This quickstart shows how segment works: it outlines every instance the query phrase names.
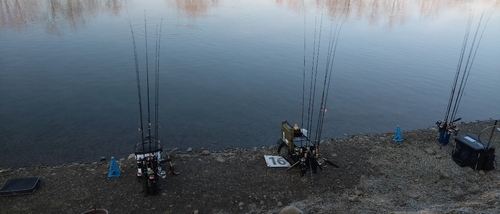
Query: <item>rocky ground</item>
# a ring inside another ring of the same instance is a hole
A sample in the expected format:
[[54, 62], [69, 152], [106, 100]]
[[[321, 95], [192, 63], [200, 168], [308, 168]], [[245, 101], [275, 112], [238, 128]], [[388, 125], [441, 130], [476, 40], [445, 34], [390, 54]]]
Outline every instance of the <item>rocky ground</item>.
[[[172, 158], [180, 175], [170, 175], [161, 181], [162, 190], [159, 195], [144, 197], [141, 184], [136, 180], [134, 160], [125, 158], [117, 161], [122, 174], [117, 178], [108, 178], [109, 160], [91, 163], [77, 163], [58, 166], [34, 166], [18, 169], [0, 169], [0, 183], [10, 178], [23, 178], [35, 176], [41, 179], [40, 185], [33, 194], [0, 197], [0, 213], [81, 213], [94, 207], [104, 208], [111, 213], [278, 213], [290, 204], [306, 213], [500, 213], [500, 173], [498, 169], [486, 172], [460, 167], [451, 160], [452, 143], [440, 149], [436, 140], [437, 130], [430, 128], [424, 130], [402, 131], [403, 142], [392, 142], [394, 133], [345, 136], [341, 139], [333, 139], [321, 144], [321, 154], [341, 167], [326, 166], [311, 177], [309, 173], [301, 177], [297, 168], [267, 168], [263, 155], [276, 154], [277, 145], [242, 150], [230, 149], [219, 151], [196, 150], [191, 152], [177, 151], [172, 152]], [[494, 121], [479, 121], [459, 125], [461, 134], [478, 133]]]

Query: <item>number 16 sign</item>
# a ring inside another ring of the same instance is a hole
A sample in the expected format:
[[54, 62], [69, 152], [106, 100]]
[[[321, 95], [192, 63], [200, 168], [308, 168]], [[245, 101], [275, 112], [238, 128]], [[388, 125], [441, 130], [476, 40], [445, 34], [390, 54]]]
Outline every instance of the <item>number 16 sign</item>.
[[289, 162], [284, 159], [283, 157], [279, 156], [268, 155], [264, 155], [265, 160], [268, 167], [290, 167], [290, 166]]

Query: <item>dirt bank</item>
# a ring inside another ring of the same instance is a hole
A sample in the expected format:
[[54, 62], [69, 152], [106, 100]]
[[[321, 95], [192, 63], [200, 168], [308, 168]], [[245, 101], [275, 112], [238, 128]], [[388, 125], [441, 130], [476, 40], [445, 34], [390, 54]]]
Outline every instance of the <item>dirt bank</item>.
[[[0, 197], [0, 213], [80, 213], [96, 206], [107, 209], [111, 213], [192, 213], [196, 210], [200, 213], [278, 213], [285, 206], [292, 204], [307, 213], [500, 213], [500, 174], [498, 169], [487, 172], [458, 167], [451, 159], [452, 145], [440, 149], [436, 140], [437, 130], [430, 128], [423, 130], [402, 131], [403, 142], [398, 143], [391, 141], [394, 133], [347, 136], [341, 139], [333, 139], [321, 145], [321, 154], [338, 164], [340, 168], [326, 166], [311, 178], [309, 174], [301, 178], [298, 169], [268, 168], [262, 155], [276, 154], [277, 145], [241, 150], [175, 152], [172, 158], [180, 175], [167, 177], [161, 181], [162, 191], [160, 195], [145, 198], [141, 192], [142, 187], [135, 177], [135, 165], [132, 159], [119, 160], [119, 168], [123, 171], [119, 178], [107, 178], [110, 161], [87, 163], [77, 163], [59, 166], [33, 166], [14, 170], [0, 169], [0, 183], [10, 178], [40, 177], [41, 184], [34, 194], [18, 196]], [[462, 133], [477, 133], [494, 121], [481, 121], [458, 125]]]

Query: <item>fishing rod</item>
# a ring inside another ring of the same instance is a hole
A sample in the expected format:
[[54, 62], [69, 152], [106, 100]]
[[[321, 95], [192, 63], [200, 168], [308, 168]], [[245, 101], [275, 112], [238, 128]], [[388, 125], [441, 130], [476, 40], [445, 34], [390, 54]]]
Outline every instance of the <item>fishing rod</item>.
[[157, 93], [157, 97], [156, 95], [157, 101], [157, 106], [156, 110], [157, 114], [157, 118], [155, 119], [157, 126], [156, 130], [157, 128], [156, 134], [157, 132], [157, 138], [155, 139], [159, 140], [159, 134], [158, 134], [160, 126], [159, 117], [159, 92], [160, 78], [159, 80], [160, 72], [160, 65], [159, 61], [160, 61], [161, 40], [162, 26], [163, 18], [161, 18], [160, 23], [160, 29], [158, 41], [158, 61], [157, 59], [158, 66], [157, 79], [156, 77], [157, 83], [157, 89], [156, 87]]
[[[312, 86], [314, 90], [313, 90], [311, 106], [311, 118], [310, 116], [311, 123], [310, 125], [312, 126], [312, 124], [314, 108], [316, 90], [317, 76], [318, 72], [319, 56], [321, 44], [322, 29], [323, 17], [324, 10], [322, 8], [322, 13], [321, 17], [319, 35], [318, 40], [318, 47], [316, 53], [317, 57], [316, 55], [315, 71], [313, 71], [314, 75], [314, 82], [313, 86]], [[312, 127], [310, 127], [309, 126], [310, 130], [312, 130]]]
[[[311, 186], [314, 186], [314, 180], [313, 173], [316, 173], [318, 167], [322, 170], [321, 166], [323, 162], [327, 163], [338, 168], [338, 166], [325, 158], [319, 156], [319, 143], [312, 143], [308, 136], [303, 134], [296, 123], [293, 127], [286, 121], [283, 121], [281, 129], [283, 134], [279, 142], [278, 155], [283, 147], [287, 147], [287, 156], [293, 161], [291, 166], [287, 170], [299, 165], [301, 176], [304, 176], [307, 170], [310, 169]], [[313, 50], [312, 57], [310, 82], [307, 115], [307, 121], [306, 130], [312, 130], [314, 109], [318, 77], [318, 73], [323, 22], [324, 10], [322, 10], [319, 31], [317, 26], [318, 22], [317, 17], [315, 17], [315, 24]], [[335, 31], [333, 34], [333, 21], [330, 27], [330, 35], [328, 49], [328, 54], [326, 60], [325, 74], [321, 98], [321, 102], [320, 113], [318, 119], [318, 123], [316, 127], [316, 138], [320, 138], [324, 119], [324, 115], [327, 98], [331, 80], [332, 71], [332, 65], [334, 61], [339, 33], [339, 24], [335, 27]], [[304, 49], [302, 99], [302, 126], [304, 123], [306, 85], [306, 65], [305, 61], [306, 55], [306, 41], [305, 14], [304, 16]], [[299, 141], [302, 142], [300, 147], [294, 144]], [[305, 141], [307, 145], [301, 145]]]
[[473, 16], [473, 11], [471, 11], [469, 15], [469, 17], [465, 32], [463, 41], [460, 55], [459, 60], [457, 65], [457, 69], [455, 75], [454, 81], [452, 86], [452, 90], [450, 94], [449, 102], [448, 103], [444, 121], [443, 120], [442, 125], [446, 128], [450, 110], [453, 102], [453, 99], [455, 95], [456, 86], [461, 69], [463, 57], [466, 49], [469, 34]]
[[[146, 85], [147, 89], [148, 127], [148, 133], [146, 137], [144, 137], [143, 116], [141, 97], [141, 91], [139, 75], [137, 51], [132, 25], [130, 20], [127, 20], [131, 29], [134, 48], [134, 53], [136, 69], [137, 82], [139, 102], [140, 120], [141, 142], [137, 143], [135, 149], [135, 155], [137, 166], [137, 177], [140, 181], [144, 181], [143, 190], [145, 196], [157, 194], [160, 189], [159, 186], [159, 177], [165, 178], [167, 173], [163, 170], [162, 164], [167, 163], [169, 164], [168, 174], [178, 175], [179, 173], [174, 171], [174, 165], [169, 156], [166, 160], [162, 158], [162, 143], [158, 140], [159, 132], [159, 85], [160, 61], [161, 40], [162, 20], [160, 23], [160, 29], [156, 24], [155, 43], [155, 51], [154, 90], [155, 101], [154, 106], [154, 116], [155, 124], [154, 131], [155, 137], [152, 136], [151, 110], [149, 76], [149, 69], [148, 48], [147, 43], [148, 37], [146, 13], [144, 16], [144, 26], [146, 48]], [[146, 143], [149, 145], [146, 147]]]
[[[333, 47], [333, 43], [335, 39], [335, 36], [332, 37], [333, 25], [332, 21], [330, 28], [330, 32], [328, 49], [327, 56], [325, 73], [323, 85], [323, 89], [321, 99], [320, 109], [318, 117], [318, 121], [316, 129], [316, 140], [321, 138], [321, 132], [322, 122], [324, 118], [325, 104], [326, 106], [325, 99], [325, 90], [327, 90], [327, 80], [331, 80], [331, 72], [330, 65]], [[335, 31], [333, 35], [336, 35], [338, 24], [337, 25]]]
[[301, 105], [302, 109], [301, 114], [301, 127], [304, 127], [304, 111], [305, 93], [305, 82], [306, 74], [305, 76], [306, 62], [306, 13], [304, 10], [304, 29], [303, 27], [304, 33], [304, 37], [303, 41], [304, 45], [303, 64], [303, 72], [302, 91], [302, 101]]
[[[161, 44], [160, 42], [161, 40], [161, 35], [162, 23], [163, 17], [160, 22], [160, 28], [157, 40], [156, 59], [155, 84], [155, 133], [155, 138], [157, 142], [159, 139], [159, 89], [159, 69], [160, 65], [159, 64]], [[155, 144], [155, 149], [157, 149], [157, 144]]]
[[481, 16], [472, 42], [468, 56], [462, 76], [459, 88], [455, 101], [454, 106], [452, 112], [451, 119], [453, 120], [455, 115], [458, 110], [458, 101], [462, 94], [463, 94], [463, 90], [465, 87], [466, 81], [465, 83], [465, 78], [468, 73], [470, 73], [470, 68], [469, 70], [467, 69], [471, 58], [473, 49], [474, 49], [474, 45], [476, 41], [477, 36], [481, 23], [484, 13]]
[[135, 38], [132, 26], [130, 19], [127, 19], [128, 23], [130, 27], [132, 36], [134, 53], [135, 64], [136, 74], [137, 85], [138, 93], [139, 113], [140, 118], [139, 127], [139, 131], [141, 134], [141, 141], [143, 149], [144, 152], [144, 142], [143, 123], [142, 113], [141, 94], [140, 79], [138, 61], [137, 50], [135, 40]]
[[[323, 87], [321, 106], [319, 113], [318, 120], [316, 140], [317, 143], [316, 148], [316, 152], [319, 156], [319, 144], [321, 137], [324, 121], [326, 110], [327, 103], [329, 90], [330, 86], [334, 60], [335, 60], [335, 55], [338, 42], [339, 35], [342, 27], [342, 25], [338, 29], [338, 21], [332, 38], [330, 31], [330, 40], [329, 49], [326, 67], [325, 75], [325, 79]], [[333, 21], [332, 23], [331, 30], [333, 27]], [[328, 80], [326, 79], [328, 75]]]
[[[324, 88], [323, 92], [322, 101], [318, 122], [318, 134], [315, 143], [315, 151], [313, 151], [314, 158], [318, 162], [317, 166], [322, 170], [321, 163], [320, 165], [320, 160], [333, 166], [339, 169], [339, 166], [325, 158], [320, 156], [319, 148], [323, 126], [325, 113], [326, 109], [326, 105], [328, 98], [329, 88], [330, 86], [334, 60], [335, 60], [336, 48], [337, 48], [338, 40], [342, 26], [342, 23], [339, 29], [338, 27], [338, 21], [335, 30], [333, 38], [330, 31], [330, 42], [328, 55], [327, 60], [326, 72], [324, 73], [329, 73], [328, 78], [328, 84], [322, 88]], [[333, 21], [332, 23], [331, 29], [333, 29]], [[326, 80], [326, 74], [325, 75], [325, 82]], [[333, 46], [333, 42], [336, 44]]]
[[[472, 43], [470, 47], [461, 78], [460, 84], [457, 92], [455, 93], [456, 88], [461, 71], [466, 48], [468, 41], [473, 20], [473, 9], [469, 15], [469, 16], [469, 17], [462, 47], [459, 61], [457, 66], [457, 70], [454, 81], [444, 121], [439, 121], [435, 123], [440, 125], [438, 125], [440, 134], [438, 140], [441, 145], [445, 145], [449, 142], [449, 138], [452, 133], [457, 134], [458, 129], [456, 127], [453, 123], [460, 120], [462, 118], [455, 119], [462, 98], [464, 93], [466, 84], [479, 46], [481, 42], [483, 35], [491, 14], [483, 28], [478, 42], [476, 46], [476, 41], [481, 25], [484, 14], [484, 10], [482, 13], [476, 29]], [[451, 122], [448, 123], [448, 117], [451, 116]], [[450, 108], [453, 104], [453, 109]], [[451, 115], [449, 114], [451, 109]]]
[[[336, 50], [341, 27], [339, 30], [339, 25], [338, 21], [333, 34], [333, 23], [332, 21], [330, 28], [329, 40], [327, 57], [325, 69], [325, 73], [323, 85], [323, 89], [321, 97], [321, 101], [316, 130], [316, 138], [314, 141], [314, 149], [310, 150], [308, 154], [312, 157], [309, 159], [311, 172], [316, 171], [316, 168], [320, 168], [322, 171], [321, 163], [318, 161], [322, 160], [327, 163], [333, 166], [338, 168], [339, 166], [328, 160], [326, 158], [320, 157], [319, 149], [324, 121], [326, 106], [331, 79]], [[312, 175], [311, 173], [311, 181], [312, 185], [314, 185]], [[313, 160], [316, 163], [312, 164]]]
[[310, 124], [312, 121], [310, 120], [311, 116], [311, 108], [312, 90], [313, 92], [312, 84], [314, 73], [314, 68], [316, 45], [316, 40], [317, 22], [317, 18], [315, 15], [315, 25], [313, 45], [313, 51], [311, 65], [311, 73], [309, 89], [308, 109], [308, 114], [307, 121], [306, 130], [310, 131], [311, 129]]
[[330, 53], [332, 45], [332, 37], [333, 23], [332, 21], [330, 28], [330, 37], [328, 46], [327, 51], [328, 49], [327, 56], [326, 67], [324, 81], [323, 85], [323, 89], [321, 99], [320, 108], [317, 125], [316, 126], [315, 141], [315, 143], [318, 138], [320, 121], [321, 121], [322, 111], [324, 103], [324, 99], [327, 77], [328, 77], [329, 69]]
[[[311, 76], [310, 89], [309, 105], [310, 113], [308, 113], [308, 125], [307, 129], [310, 133], [312, 129], [312, 124], [314, 108], [315, 99], [316, 87], [318, 70], [319, 58], [321, 43], [322, 27], [324, 11], [322, 7], [322, 11], [320, 23], [320, 27], [318, 39], [318, 43], [317, 50], [316, 49], [316, 44], [314, 49], [313, 50], [313, 56]], [[315, 27], [315, 31], [316, 33], [316, 29]], [[316, 41], [316, 37], [315, 35], [315, 39]], [[313, 60], [316, 59], [316, 61]]]
[[[154, 139], [158, 140], [158, 96], [158, 52], [158, 25], [156, 25], [155, 42], [155, 86], [155, 125], [154, 130], [155, 135]], [[155, 145], [155, 149], [157, 149], [156, 143]]]
[[459, 120], [454, 120], [451, 122], [448, 121], [451, 108], [455, 96], [455, 92], [459, 76], [460, 76], [463, 59], [467, 45], [473, 18], [473, 14], [474, 10], [471, 10], [469, 14], [468, 23], [467, 21], [466, 29], [463, 40], [460, 54], [455, 75], [446, 111], [444, 121], [437, 121], [436, 123], [438, 126], [439, 136], [438, 141], [440, 144], [440, 148], [445, 145], [449, 142], [450, 132], [454, 130], [454, 122]]
[[[496, 127], [499, 132], [500, 130], [500, 128], [497, 128], [498, 120], [495, 120], [495, 122], [493, 126], [489, 137], [487, 147], [486, 145], [486, 150], [489, 150], [489, 148], [491, 141], [492, 140], [495, 129]], [[481, 131], [482, 132], [485, 130]]]
[[146, 17], [146, 13], [145, 11], [144, 17], [145, 29], [144, 27], [145, 33], [145, 39], [146, 59], [146, 75], [147, 95], [147, 110], [148, 118], [147, 116], [148, 124], [148, 140], [149, 151], [151, 151], [151, 118], [150, 107], [149, 82], [149, 74], [148, 63], [149, 65], [148, 54], [147, 35], [147, 26]]
[[[474, 43], [476, 39], [477, 34], [478, 34], [481, 23], [484, 13], [483, 11], [483, 13], [478, 24], [474, 38], [473, 45], [472, 43], [469, 55], [469, 59], [468, 59], [465, 67], [465, 71], [463, 75], [463, 79], [465, 76], [465, 80], [463, 85], [463, 87], [461, 83], [461, 90], [463, 91], [467, 82], [473, 63], [475, 59], [476, 54], [482, 39], [483, 35], [492, 13], [490, 13], [490, 15], [487, 20], [484, 26], [477, 44], [474, 51], [474, 54], [472, 55], [472, 52], [474, 48]], [[452, 118], [454, 118], [458, 110], [458, 106], [460, 105], [462, 97], [463, 97], [463, 93], [459, 93], [457, 97], [457, 100], [455, 104], [456, 106], [452, 112]], [[472, 59], [470, 63], [470, 66], [468, 66], [469, 62], [469, 60], [471, 56], [472, 56]], [[466, 77], [465, 75], [467, 73]]]
[[[314, 186], [313, 172], [312, 163], [314, 157], [309, 157], [309, 166], [311, 181], [311, 186]], [[309, 153], [306, 153], [305, 157], [308, 158], [308, 157], [311, 153], [310, 152], [312, 151], [309, 151]]]

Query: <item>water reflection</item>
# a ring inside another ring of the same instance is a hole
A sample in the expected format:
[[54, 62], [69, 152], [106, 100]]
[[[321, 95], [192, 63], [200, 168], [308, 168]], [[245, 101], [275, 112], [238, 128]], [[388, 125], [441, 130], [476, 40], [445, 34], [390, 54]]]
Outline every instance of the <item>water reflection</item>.
[[168, 5], [174, 4], [174, 6], [177, 10], [177, 12], [184, 12], [188, 17], [192, 18], [206, 14], [206, 13], [210, 7], [215, 7], [219, 4], [219, 0], [194, 0], [196, 1], [190, 0], [177, 0], [173, 1], [169, 0], [165, 0]]
[[[384, 24], [390, 27], [396, 24], [404, 24], [408, 17], [418, 11], [421, 17], [428, 18], [434, 18], [444, 10], [457, 9], [466, 11], [471, 8], [486, 8], [496, 10], [500, 9], [500, 5], [494, 0], [461, 1], [439, 0], [420, 0], [416, 1], [400, 0], [342, 0], [334, 1], [274, 0], [278, 6], [285, 7], [295, 12], [302, 13], [312, 9], [318, 11], [324, 9], [330, 18], [340, 18], [347, 21], [366, 19], [372, 25]], [[39, 24], [50, 34], [61, 34], [67, 25], [73, 30], [85, 25], [86, 19], [103, 14], [118, 15], [122, 10], [127, 8], [128, 1], [116, 0], [0, 0], [0, 28], [23, 29], [32, 24]], [[168, 8], [174, 8], [177, 13], [184, 13], [187, 17], [192, 18], [205, 15], [210, 9], [217, 7], [224, 2], [217, 0], [165, 0], [164, 5]]]
[[421, 0], [417, 1], [399, 0], [374, 0], [370, 1], [362, 0], [349, 0], [327, 1], [309, 1], [305, 2], [302, 0], [276, 0], [276, 5], [285, 7], [296, 12], [303, 12], [310, 9], [325, 10], [331, 18], [337, 19], [341, 18], [347, 21], [352, 20], [356, 20], [367, 19], [371, 25], [383, 24], [390, 27], [396, 24], [404, 24], [407, 19], [413, 14], [416, 9], [419, 12], [421, 17], [428, 18], [436, 17], [442, 10], [456, 9], [467, 12], [470, 8], [481, 9], [489, 9], [498, 10], [500, 7], [496, 0], [459, 1], [439, 0]]
[[19, 28], [27, 26], [27, 23], [37, 20], [35, 13], [38, 11], [39, 5], [37, 0], [29, 0], [23, 1], [15, 0], [2, 0], [0, 3], [0, 25], [2, 28], [9, 27], [15, 28]]
[[103, 14], [117, 15], [122, 10], [128, 1], [112, 0], [29, 0], [0, 0], [0, 28], [10, 28], [20, 30], [27, 27], [32, 24], [38, 24], [44, 27], [47, 33], [56, 35], [61, 34], [63, 30], [67, 25], [73, 30], [85, 25], [85, 20], [90, 17], [94, 17]]

